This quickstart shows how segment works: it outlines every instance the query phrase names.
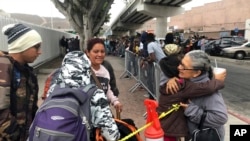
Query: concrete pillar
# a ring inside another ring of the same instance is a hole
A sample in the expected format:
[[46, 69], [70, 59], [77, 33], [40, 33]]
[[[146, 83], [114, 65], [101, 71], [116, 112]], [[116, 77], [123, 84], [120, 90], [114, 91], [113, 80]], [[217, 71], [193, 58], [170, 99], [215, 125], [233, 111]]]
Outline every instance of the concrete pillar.
[[128, 32], [129, 37], [130, 36], [135, 35], [135, 31], [137, 30], [134, 29], [130, 29]]
[[167, 17], [157, 17], [156, 20], [155, 30], [155, 34], [156, 38], [165, 38], [165, 36], [167, 32]]
[[247, 19], [245, 23], [245, 40], [246, 38], [249, 42], [250, 40], [250, 19]]

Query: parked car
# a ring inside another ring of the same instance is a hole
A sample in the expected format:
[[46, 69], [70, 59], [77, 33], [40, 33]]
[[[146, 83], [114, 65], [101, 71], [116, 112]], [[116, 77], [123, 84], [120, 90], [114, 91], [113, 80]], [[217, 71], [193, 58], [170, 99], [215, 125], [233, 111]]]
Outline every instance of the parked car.
[[221, 54], [222, 49], [231, 47], [236, 46], [242, 45], [244, 43], [242, 42], [236, 42], [232, 40], [227, 38], [228, 39], [224, 38], [220, 38], [222, 39], [213, 40], [207, 43], [205, 50], [205, 52], [206, 52], [211, 55], [213, 55], [220, 56]]
[[216, 41], [217, 40], [215, 40], [208, 40], [205, 44], [205, 52], [209, 54], [210, 54], [211, 49], [212, 51], [213, 45]]
[[229, 40], [242, 44], [246, 43], [248, 40], [241, 36], [223, 36], [225, 37], [221, 37], [220, 39], [225, 40]]
[[234, 58], [236, 59], [240, 59], [240, 60], [245, 58], [246, 57], [250, 57], [250, 42], [248, 42], [242, 45], [228, 48], [223, 49], [222, 51], [222, 55], [228, 57]]

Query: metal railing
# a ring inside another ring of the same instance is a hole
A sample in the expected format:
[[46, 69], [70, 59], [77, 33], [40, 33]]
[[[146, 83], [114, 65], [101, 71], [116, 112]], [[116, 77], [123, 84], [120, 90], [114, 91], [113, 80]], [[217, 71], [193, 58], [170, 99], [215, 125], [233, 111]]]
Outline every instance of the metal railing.
[[[125, 78], [125, 76], [128, 76], [133, 79], [136, 80], [136, 84], [132, 86], [129, 90], [129, 92], [133, 93], [137, 88], [142, 87], [156, 100], [158, 100], [159, 96], [160, 77], [161, 71], [161, 70], [158, 64], [156, 63], [150, 63], [144, 62], [144, 66], [140, 66], [140, 63], [143, 58], [130, 51], [126, 50], [125, 53], [125, 68], [124, 72], [120, 75], [120, 79]], [[135, 59], [136, 63], [136, 66], [134, 66], [132, 62], [135, 61], [132, 59]], [[139, 69], [133, 69], [133, 67], [137, 67]], [[138, 70], [137, 71], [137, 72], [134, 71]]]

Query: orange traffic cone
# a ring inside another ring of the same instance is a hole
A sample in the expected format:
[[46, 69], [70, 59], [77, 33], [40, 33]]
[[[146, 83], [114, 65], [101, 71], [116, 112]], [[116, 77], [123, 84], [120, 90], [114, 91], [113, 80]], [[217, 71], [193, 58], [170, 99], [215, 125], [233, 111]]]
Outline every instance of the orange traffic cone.
[[147, 123], [153, 122], [152, 123], [152, 125], [145, 129], [144, 136], [145, 134], [145, 138], [146, 140], [144, 141], [164, 141], [164, 133], [160, 125], [160, 123], [158, 117], [158, 113], [156, 111], [156, 107], [158, 107], [158, 103], [154, 100], [146, 99], [144, 102], [145, 107], [146, 105], [147, 113]]

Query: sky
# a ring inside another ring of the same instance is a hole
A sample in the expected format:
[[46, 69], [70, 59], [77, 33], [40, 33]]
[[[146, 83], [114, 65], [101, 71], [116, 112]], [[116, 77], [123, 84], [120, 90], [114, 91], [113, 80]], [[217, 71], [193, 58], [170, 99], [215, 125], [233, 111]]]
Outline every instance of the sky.
[[48, 17], [57, 17], [64, 18], [63, 14], [60, 13], [55, 7], [51, 0], [0, 0], [0, 9], [8, 13], [19, 13], [36, 15]]
[[[8, 13], [20, 13], [36, 15], [48, 17], [56, 17], [65, 18], [64, 15], [59, 12], [55, 7], [51, 0], [0, 0], [0, 9]], [[112, 5], [110, 10], [111, 16], [110, 23], [111, 23], [116, 19], [119, 14], [125, 7], [124, 0], [114, 0], [114, 4]], [[183, 5], [186, 10], [190, 10], [191, 8], [197, 6], [201, 6], [205, 4], [203, 3], [207, 3], [217, 1], [221, 1], [219, 0], [193, 0], [187, 4]]]

